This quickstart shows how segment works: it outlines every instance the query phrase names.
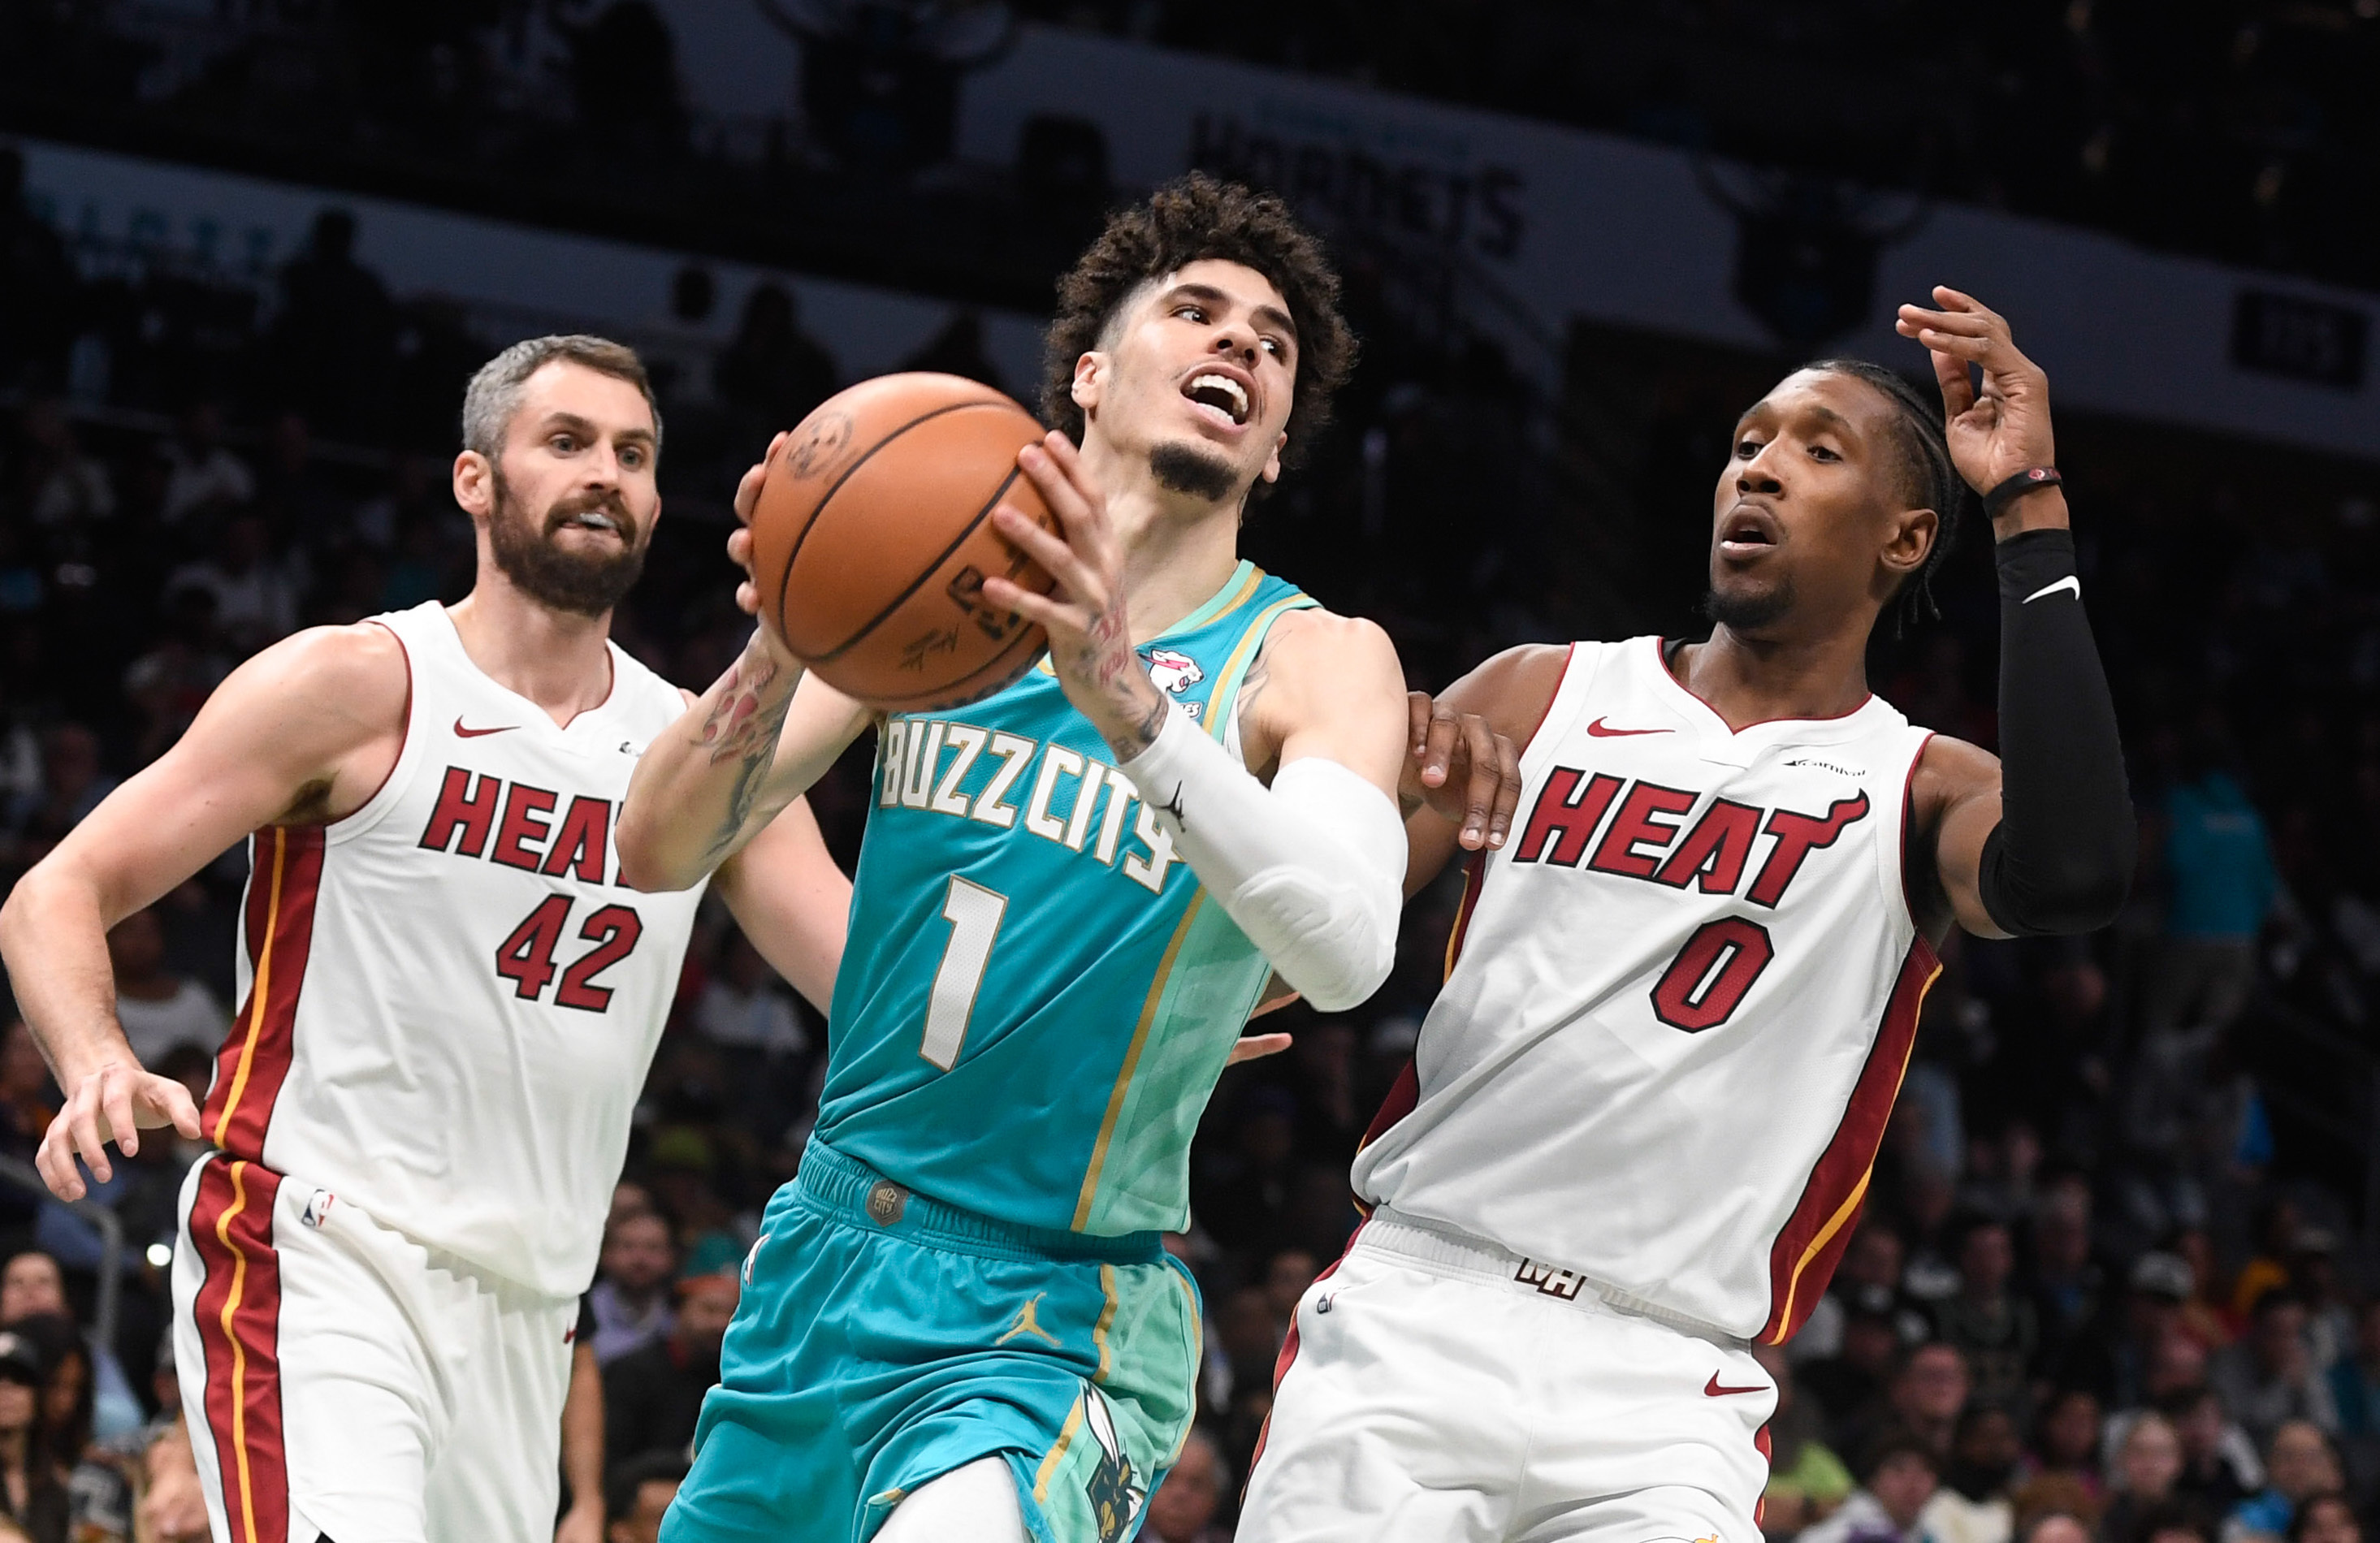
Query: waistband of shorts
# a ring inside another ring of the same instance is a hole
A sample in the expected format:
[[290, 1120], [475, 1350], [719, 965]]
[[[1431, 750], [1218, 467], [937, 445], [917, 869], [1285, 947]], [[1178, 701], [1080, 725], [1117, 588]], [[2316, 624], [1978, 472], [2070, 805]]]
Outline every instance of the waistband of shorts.
[[1163, 1257], [1161, 1235], [1154, 1231], [1104, 1236], [1005, 1222], [920, 1195], [814, 1137], [807, 1146], [793, 1187], [797, 1197], [813, 1208], [869, 1229], [970, 1252], [1011, 1257], [1076, 1259], [1116, 1264], [1153, 1264]]
[[1658, 1322], [1677, 1330], [1735, 1350], [1746, 1349], [1750, 1342], [1711, 1324], [1677, 1312], [1579, 1271], [1522, 1256], [1498, 1244], [1443, 1224], [1411, 1217], [1382, 1204], [1355, 1235], [1354, 1246], [1391, 1254], [1442, 1273], [1452, 1273], [1591, 1309], [1600, 1307]]

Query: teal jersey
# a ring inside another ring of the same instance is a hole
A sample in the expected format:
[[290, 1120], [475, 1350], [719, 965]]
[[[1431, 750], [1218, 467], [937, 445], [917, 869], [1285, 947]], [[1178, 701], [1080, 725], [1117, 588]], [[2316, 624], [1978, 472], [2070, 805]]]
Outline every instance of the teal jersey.
[[[922, 1195], [1012, 1225], [1110, 1235], [1187, 1225], [1187, 1148], [1204, 1104], [1269, 976], [1269, 964], [1202, 888], [1090, 723], [1067, 699], [1046, 662], [1014, 686], [954, 713], [891, 716], [880, 733], [874, 789], [832, 1010], [829, 1064], [816, 1132], [820, 1140]], [[1274, 621], [1314, 601], [1244, 561], [1216, 596], [1139, 651], [1155, 682], [1218, 739], [1233, 746], [1237, 691]]]

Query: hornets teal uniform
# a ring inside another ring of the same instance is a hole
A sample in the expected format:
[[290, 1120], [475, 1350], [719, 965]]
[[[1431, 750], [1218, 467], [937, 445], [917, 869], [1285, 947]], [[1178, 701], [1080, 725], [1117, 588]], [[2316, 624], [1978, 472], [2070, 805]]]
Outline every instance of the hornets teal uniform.
[[[770, 1538], [859, 1543], [917, 1486], [976, 1459], [1002, 1453], [1016, 1477], [1029, 1527], [1043, 1543], [1110, 1543], [1126, 1537], [1191, 1424], [1202, 1330], [1195, 1289], [1159, 1238], [1187, 1224], [1187, 1152], [1198, 1115], [1269, 975], [1269, 965], [1201, 887], [1047, 666], [964, 711], [887, 722], [832, 1009], [830, 1060], [818, 1125], [799, 1176], [772, 1197], [697, 1438], [697, 1462], [664, 1529], [665, 1543]], [[1244, 562], [1214, 598], [1139, 651], [1156, 683], [1220, 739], [1234, 744], [1237, 691], [1274, 621], [1313, 601]]]

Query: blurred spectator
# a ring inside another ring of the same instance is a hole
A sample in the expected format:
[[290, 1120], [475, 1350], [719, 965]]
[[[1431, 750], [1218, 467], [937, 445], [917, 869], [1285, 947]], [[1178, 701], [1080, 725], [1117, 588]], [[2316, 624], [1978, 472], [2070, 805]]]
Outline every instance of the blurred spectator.
[[2343, 1480], [2338, 1458], [2323, 1430], [2304, 1419], [2289, 1419], [2274, 1430], [2265, 1454], [2269, 1484], [2261, 1493], [2236, 1507], [2222, 1524], [2222, 1543], [2277, 1543], [2289, 1534], [2299, 1506], [2316, 1496], [2340, 1489]]
[[224, 425], [221, 407], [211, 400], [194, 403], [183, 414], [176, 433], [163, 449], [167, 477], [157, 517], [166, 525], [219, 516], [254, 499], [257, 480], [246, 462], [223, 443]]
[[1798, 1366], [1796, 1378], [1802, 1389], [1819, 1403], [1833, 1428], [1847, 1432], [1863, 1415], [1879, 1403], [1903, 1347], [1894, 1313], [1869, 1306], [1855, 1306], [1844, 1317], [1840, 1350], [1837, 1355]]
[[1852, 1474], [1823, 1439], [1823, 1416], [1815, 1404], [1802, 1400], [1795, 1385], [1795, 1365], [1780, 1347], [1761, 1344], [1752, 1352], [1776, 1382], [1779, 1402], [1767, 1426], [1770, 1443], [1768, 1480], [1761, 1500], [1763, 1531], [1777, 1537], [1788, 1537], [1827, 1518], [1842, 1503], [1855, 1486]]
[[1231, 1543], [1231, 1531], [1213, 1524], [1222, 1494], [1230, 1483], [1220, 1446], [1205, 1428], [1194, 1426], [1162, 1484], [1149, 1500], [1144, 1537], [1150, 1543]]
[[2209, 1525], [2204, 1512], [2199, 1507], [2185, 1500], [2169, 1500], [2147, 1510], [2132, 1531], [2132, 1543], [2215, 1543], [2216, 1529]]
[[19, 1018], [11, 1020], [0, 1040], [0, 1123], [8, 1127], [7, 1147], [10, 1154], [30, 1162], [31, 1153], [56, 1112], [57, 1104], [47, 1066], [28, 1026]]
[[130, 1538], [133, 1487], [118, 1455], [102, 1449], [93, 1439], [94, 1384], [89, 1351], [72, 1319], [62, 1315], [38, 1315], [17, 1321], [12, 1330], [37, 1345], [47, 1368], [42, 1393], [42, 1418], [53, 1464], [67, 1478], [74, 1543], [100, 1543]]
[[1935, 1334], [1964, 1354], [1973, 1379], [1975, 1397], [1988, 1401], [2013, 1401], [2026, 1395], [2028, 1371], [2039, 1351], [2040, 1336], [2032, 1303], [2012, 1294], [2009, 1286], [2016, 1267], [2014, 1245], [2008, 1223], [1995, 1218], [1976, 1218], [1970, 1221], [1958, 1245], [1959, 1289], [1956, 1294], [1934, 1304]]
[[2325, 1374], [2334, 1407], [2338, 1418], [2338, 1429], [2342, 1436], [2357, 1439], [2380, 1437], [2380, 1297], [2366, 1302], [2358, 1317], [2355, 1339], [2349, 1352], [2334, 1361]]
[[[12, 1328], [30, 1319], [45, 1317], [75, 1321], [58, 1261], [43, 1251], [28, 1249], [14, 1256], [0, 1271], [0, 1328]], [[91, 1374], [90, 1387], [93, 1406], [93, 1428], [101, 1440], [113, 1443], [128, 1439], [140, 1429], [145, 1418], [122, 1367], [111, 1347], [91, 1343], [85, 1335]]]
[[2093, 1533], [2088, 1520], [2069, 1509], [2046, 1509], [2036, 1513], [2021, 1516], [2018, 1537], [2022, 1543], [2093, 1543]]
[[739, 1277], [731, 1270], [682, 1280], [674, 1321], [666, 1336], [621, 1356], [603, 1367], [606, 1463], [615, 1465], [656, 1451], [683, 1452], [691, 1443], [704, 1394], [719, 1381], [721, 1345], [739, 1296]]
[[2228, 1415], [2220, 1398], [2209, 1388], [2199, 1386], [2182, 1389], [2161, 1399], [2158, 1406], [2179, 1434], [2183, 1465], [2175, 1491], [2218, 1515], [2262, 1487], [2264, 1469], [2256, 1446], [2244, 1430]]
[[2196, 1289], [2193, 1275], [2187, 1262], [2170, 1253], [2152, 1252], [2140, 1255], [2128, 1272], [2127, 1290], [2119, 1301], [2105, 1306], [2076, 1331], [2058, 1370], [2061, 1379], [2092, 1389], [2110, 1409], [2139, 1407], [2147, 1397], [2152, 1358], [2180, 1334], [2184, 1306]]
[[611, 145], [625, 145], [650, 154], [674, 144], [684, 134], [684, 116], [673, 35], [651, 0], [613, 0], [586, 25], [570, 28], [571, 81], [579, 127]]
[[1801, 1543], [1935, 1543], [1920, 1518], [1937, 1488], [1937, 1460], [1932, 1443], [1913, 1431], [1888, 1428], [1873, 1438], [1863, 1454], [1859, 1471], [1861, 1482], [1833, 1515], [1802, 1534]]
[[277, 553], [262, 516], [248, 511], [225, 521], [206, 558], [180, 566], [166, 579], [166, 595], [187, 587], [206, 589], [214, 599], [214, 622], [234, 652], [244, 657], [297, 629], [303, 580], [294, 559]]
[[14, 822], [50, 843], [80, 822], [117, 784], [117, 780], [103, 770], [98, 735], [81, 723], [68, 723], [54, 725], [42, 738], [42, 784], [38, 796], [18, 811]]
[[114, 973], [117, 1016], [130, 1047], [144, 1067], [158, 1071], [166, 1053], [180, 1045], [194, 1044], [207, 1051], [221, 1043], [229, 1027], [229, 1014], [199, 981], [176, 975], [166, 966], [164, 933], [154, 908], [144, 908], [127, 917], [108, 934], [108, 952]]
[[140, 727], [132, 756], [140, 765], [153, 759], [177, 741], [213, 690], [229, 673], [233, 662], [219, 646], [216, 628], [217, 595], [211, 587], [188, 583], [164, 596], [162, 624], [156, 641], [127, 667], [123, 681], [125, 697], [140, 715]]
[[2159, 967], [2151, 978], [2143, 1013], [2151, 1041], [2185, 1034], [2204, 1043], [2230, 1024], [2243, 1005], [2253, 971], [2253, 944], [2274, 905], [2277, 887], [2265, 825], [2237, 776], [2220, 714], [2202, 712], [2192, 735], [2184, 777], [2167, 793], [2163, 808], [2163, 866], [2167, 881], [2166, 941]]
[[762, 279], [748, 294], [735, 340], [715, 358], [712, 385], [720, 399], [747, 414], [760, 431], [770, 433], [795, 427], [819, 404], [839, 388], [839, 371], [829, 351], [801, 329], [798, 297], [782, 284]]
[[2308, 1497], [2297, 1509], [2285, 1537], [2287, 1543], [2362, 1543], [2362, 1529], [2354, 1509], [2346, 1496], [2333, 1491]]
[[1921, 1513], [1924, 1527], [1937, 1543], [2010, 1543], [2014, 1535], [2015, 1509], [2010, 1493], [2022, 1450], [2016, 1421], [2007, 1409], [1979, 1401], [1969, 1404], [1961, 1414], [1937, 1490]]
[[810, 1045], [789, 990], [739, 929], [734, 929], [723, 943], [717, 970], [711, 974], [694, 1007], [693, 1025], [724, 1056], [734, 1091], [730, 1098], [742, 1124], [757, 1131], [783, 1119], [797, 1100], [800, 1074]]
[[346, 210], [333, 208], [317, 214], [306, 252], [285, 266], [280, 275], [280, 308], [272, 337], [276, 380], [285, 404], [300, 404], [325, 431], [364, 438], [377, 424], [394, 364], [395, 313], [387, 290], [377, 275], [355, 261], [356, 221]]
[[606, 1482], [607, 1543], [658, 1543], [662, 1520], [689, 1468], [684, 1454], [668, 1452], [645, 1453], [614, 1467]]
[[2162, 1415], [2150, 1412], [2132, 1423], [2122, 1440], [2109, 1476], [2110, 1501], [2102, 1517], [2101, 1537], [2107, 1543], [2148, 1543], [2144, 1524], [2172, 1500], [2182, 1466], [2180, 1441], [2171, 1423]]
[[2095, 1502], [2104, 1490], [2099, 1461], [2101, 1407], [2096, 1397], [2085, 1389], [2065, 1389], [2054, 1394], [2035, 1417], [2029, 1466], [2034, 1478], [2053, 1477], [2070, 1480], [2078, 1491]]
[[2041, 1362], [2046, 1367], [2065, 1366], [2082, 1330], [2099, 1313], [2104, 1273], [2092, 1257], [2092, 1203], [2089, 1185], [2080, 1174], [2065, 1173], [2046, 1184], [2036, 1204], [2032, 1224], [2032, 1297], [2042, 1342]]
[[674, 1326], [671, 1283], [676, 1272], [676, 1247], [668, 1222], [648, 1207], [616, 1214], [609, 1221], [600, 1258], [598, 1277], [589, 1293], [589, 1306], [597, 1323], [591, 1344], [599, 1361], [606, 1365], [663, 1338]]
[[69, 1543], [70, 1500], [50, 1459], [48, 1435], [42, 1415], [41, 1391], [48, 1370], [33, 1343], [24, 1335], [0, 1330], [0, 1515], [16, 1524], [33, 1543]]
[[58, 402], [43, 399], [27, 409], [22, 419], [17, 481], [18, 506], [36, 528], [85, 526], [108, 519], [114, 514], [115, 502], [112, 480], [103, 463], [83, 453], [78, 435]]
[[1890, 1385], [1887, 1401], [1894, 1425], [1925, 1440], [1938, 1464], [1949, 1457], [1961, 1412], [1966, 1406], [1973, 1382], [1963, 1355], [1954, 1346], [1937, 1340], [1912, 1348], [1904, 1356]]
[[2287, 1421], [2302, 1419], [2325, 1433], [2338, 1429], [2338, 1420], [2324, 1369], [2315, 1365], [2307, 1342], [2305, 1307], [2287, 1288], [2274, 1287], [2257, 1301], [2244, 1338], [2217, 1354], [2210, 1367], [2209, 1380], [2229, 1414], [2259, 1441], [2268, 1440]]
[[963, 377], [1005, 393], [1009, 389], [985, 350], [982, 312], [969, 307], [955, 310], [941, 330], [898, 366], [905, 371], [936, 371]]

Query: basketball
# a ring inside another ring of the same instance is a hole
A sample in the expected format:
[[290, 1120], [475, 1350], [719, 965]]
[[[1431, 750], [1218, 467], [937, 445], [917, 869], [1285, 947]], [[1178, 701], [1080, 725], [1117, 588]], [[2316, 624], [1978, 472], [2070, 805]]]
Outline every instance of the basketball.
[[882, 376], [848, 388], [820, 405], [790, 434], [768, 469], [752, 518], [752, 564], [763, 620], [809, 669], [838, 689], [883, 711], [931, 711], [974, 702], [1014, 681], [1037, 662], [1047, 645], [1041, 627], [982, 600], [983, 579], [998, 575], [1041, 594], [1055, 587], [1046, 571], [993, 529], [990, 514], [1003, 500], [1055, 532], [1058, 522], [1017, 465], [1017, 451], [1045, 433], [1038, 420], [1002, 393], [958, 376], [914, 372]]

